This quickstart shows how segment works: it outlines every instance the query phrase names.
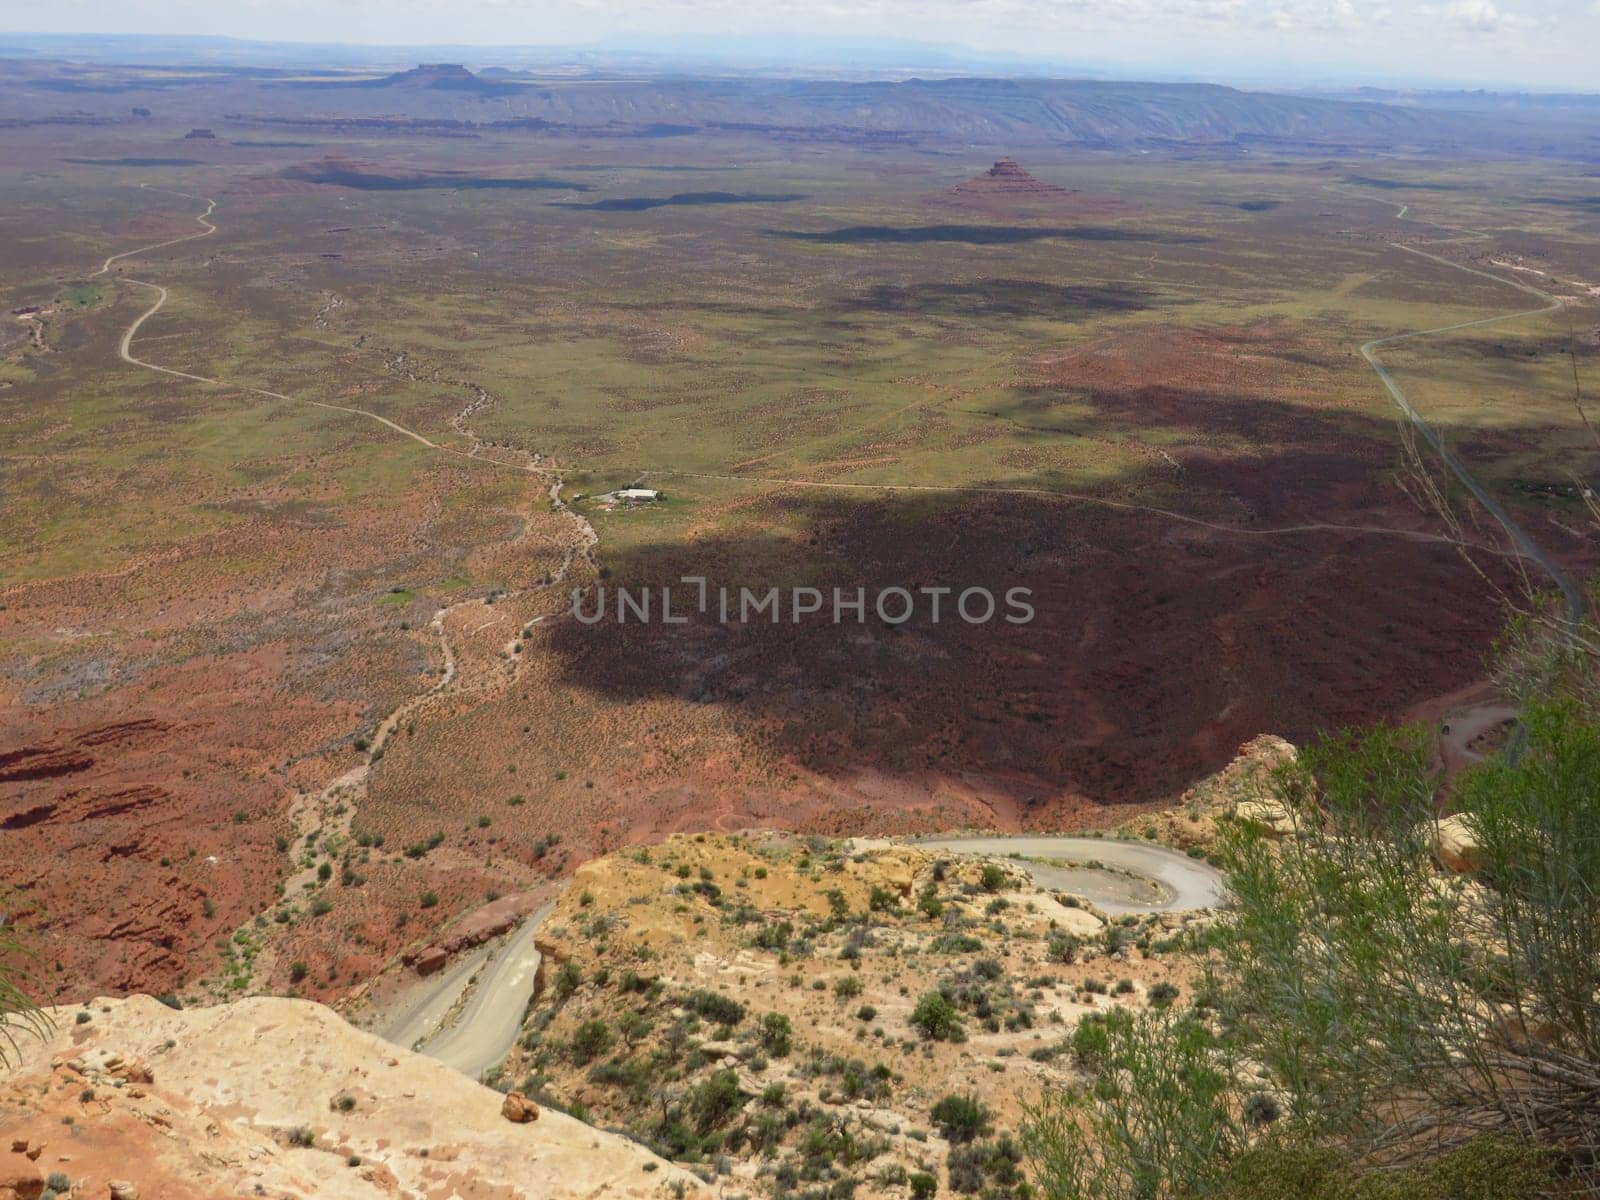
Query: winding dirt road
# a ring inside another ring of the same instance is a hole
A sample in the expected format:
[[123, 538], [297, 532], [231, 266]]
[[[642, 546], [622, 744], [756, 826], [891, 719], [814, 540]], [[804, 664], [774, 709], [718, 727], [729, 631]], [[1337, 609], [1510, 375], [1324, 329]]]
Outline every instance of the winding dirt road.
[[[1113, 839], [1061, 836], [1024, 835], [933, 838], [910, 843], [924, 850], [1000, 859], [1027, 872], [1040, 888], [1082, 896], [1108, 915], [1179, 912], [1220, 906], [1225, 897], [1224, 876], [1210, 865], [1162, 847]], [[540, 957], [535, 940], [540, 925], [554, 908], [553, 900], [530, 915], [499, 951], [481, 949], [443, 973], [433, 985], [416, 995], [378, 1031], [388, 1041], [417, 1050], [477, 1079], [502, 1062], [514, 1043], [535, 990]]]
[[[1118, 839], [1043, 835], [930, 838], [911, 843], [922, 849], [1002, 859], [1026, 871], [1039, 887], [1051, 890], [1064, 890], [1088, 899], [1105, 912], [1112, 915], [1176, 912], [1219, 907], [1226, 895], [1224, 875], [1208, 863], [1160, 846]], [[1126, 887], [1114, 876], [1083, 865], [1097, 863], [1150, 880], [1158, 886], [1160, 898], [1140, 899], [1128, 896]]]
[[[131, 322], [119, 339], [119, 358], [130, 365], [162, 375], [368, 419], [435, 452], [459, 456], [486, 467], [531, 475], [542, 483], [552, 507], [574, 522], [576, 536], [549, 584], [505, 593], [507, 600], [529, 591], [561, 586], [580, 555], [592, 559], [598, 537], [589, 521], [567, 505], [560, 495], [562, 471], [544, 464], [539, 455], [521, 452], [521, 462], [506, 462], [483, 455], [485, 443], [465, 422], [493, 399], [479, 388], [474, 401], [451, 421], [452, 427], [469, 445], [466, 450], [441, 444], [379, 413], [187, 372], [139, 358], [133, 352], [134, 341], [144, 324], [163, 309], [171, 296], [166, 286], [118, 274], [116, 279], [154, 292], [154, 302]], [[428, 688], [395, 707], [376, 725], [364, 762], [340, 774], [314, 795], [291, 792], [289, 815], [296, 832], [288, 850], [289, 862], [305, 864], [285, 878], [283, 896], [298, 897], [317, 884], [316, 866], [309, 861], [315, 840], [331, 835], [348, 836], [361, 802], [365, 799], [372, 768], [396, 728], [458, 682], [460, 662], [448, 636], [448, 619], [455, 610], [486, 603], [482, 597], [472, 597], [436, 610], [429, 627], [439, 639], [442, 661], [438, 679]], [[218, 207], [215, 199], [164, 189], [149, 189], [207, 204], [195, 218], [201, 231], [109, 255], [89, 278], [108, 276], [119, 261], [216, 235], [220, 227], [210, 219]], [[250, 985], [263, 987], [277, 956], [265, 952], [254, 963]], [[461, 1037], [452, 1042], [468, 1066], [479, 1049], [474, 1038]], [[538, 959], [536, 951], [527, 970], [529, 990]], [[529, 949], [536, 922], [526, 924]], [[548, 618], [540, 616], [530, 623], [541, 624]]]

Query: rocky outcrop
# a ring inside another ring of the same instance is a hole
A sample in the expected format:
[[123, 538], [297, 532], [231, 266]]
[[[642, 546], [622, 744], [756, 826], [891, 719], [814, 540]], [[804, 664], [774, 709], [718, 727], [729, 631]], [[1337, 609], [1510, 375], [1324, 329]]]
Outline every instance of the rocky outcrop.
[[6, 1114], [7, 1140], [0, 1148], [0, 1195], [36, 1196], [46, 1174], [59, 1171], [71, 1177], [74, 1195], [201, 1200], [217, 1196], [267, 1195], [308, 1200], [376, 1200], [409, 1196], [491, 1195], [509, 1200], [565, 1200], [600, 1195], [638, 1200], [670, 1194], [706, 1195], [698, 1180], [635, 1144], [515, 1095], [503, 1096], [432, 1060], [395, 1047], [349, 1025], [330, 1009], [308, 1001], [258, 997], [212, 1008], [177, 1011], [145, 996], [52, 1010], [48, 1037], [19, 1037], [20, 1060], [0, 1073], [0, 1110]]
[[1125, 827], [1129, 832], [1187, 851], [1212, 849], [1217, 837], [1219, 820], [1234, 818], [1255, 824], [1269, 836], [1286, 836], [1293, 832], [1293, 821], [1277, 797], [1273, 774], [1297, 759], [1295, 746], [1275, 735], [1262, 734], [1245, 743], [1227, 767], [1186, 790], [1175, 807], [1133, 820]]
[[463, 950], [475, 947], [510, 930], [540, 903], [542, 893], [529, 892], [503, 897], [473, 912], [464, 918], [447, 934], [419, 949], [407, 952], [401, 960], [421, 975], [431, 974], [441, 969], [451, 957]]

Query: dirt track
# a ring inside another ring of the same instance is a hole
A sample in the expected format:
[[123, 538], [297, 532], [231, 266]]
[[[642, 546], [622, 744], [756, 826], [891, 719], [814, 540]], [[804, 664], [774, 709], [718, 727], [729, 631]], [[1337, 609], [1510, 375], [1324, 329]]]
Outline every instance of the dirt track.
[[[1225, 898], [1224, 876], [1211, 865], [1162, 847], [1121, 840], [1060, 836], [970, 837], [922, 840], [914, 843], [923, 849], [1006, 858], [1015, 855], [1025, 856], [1015, 862], [1042, 888], [1067, 890], [1083, 896], [1111, 915], [1184, 911], [1218, 906]], [[1079, 868], [1027, 861], [1032, 858], [1079, 864], [1096, 862], [1156, 881], [1165, 899], [1142, 901], [1132, 898], [1110, 878], [1096, 884], [1091, 875]]]

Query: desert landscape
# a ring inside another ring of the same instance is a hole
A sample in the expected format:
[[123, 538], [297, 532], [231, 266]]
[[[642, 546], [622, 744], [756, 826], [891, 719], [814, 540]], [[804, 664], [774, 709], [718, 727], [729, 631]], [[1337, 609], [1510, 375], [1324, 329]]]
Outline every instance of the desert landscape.
[[[1285, 831], [1261, 769], [1338, 730], [1419, 719], [1449, 776], [1513, 743], [1520, 696], [1500, 668], [1509, 608], [1581, 625], [1599, 558], [1592, 489], [1600, 451], [1584, 400], [1600, 386], [1600, 214], [1595, 195], [1597, 112], [1577, 102], [1555, 114], [1191, 85], [1032, 79], [672, 79], [429, 63], [377, 69], [150, 63], [125, 55], [15, 53], [0, 85], [0, 866], [6, 922], [27, 945], [29, 988], [59, 1027], [5, 1086], [19, 1154], [44, 1172], [70, 1110], [107, 1171], [158, 1101], [199, 1129], [220, 1104], [273, 1105], [213, 1096], [193, 1039], [242, 1037], [268, 1055], [275, 1028], [325, 1023], [353, 1072], [385, 1035], [416, 1088], [453, 1087], [487, 1112], [460, 1179], [432, 1173], [453, 1133], [417, 1131], [402, 1170], [356, 1116], [327, 1125], [329, 1096], [396, 1085], [302, 1079], [280, 1133], [308, 1127], [317, 1147], [248, 1132], [226, 1151], [274, 1195], [488, 1195], [515, 1175], [485, 1082], [611, 1138], [585, 1165], [604, 1194], [927, 1196], [924, 1186], [1022, 1200], [1028, 1098], [1095, 1065], [1083, 1030], [1113, 1010], [1162, 1011], [1203, 984], [1197, 949], [1221, 895], [1110, 902], [1149, 872], [1107, 868], [1075, 841], [1051, 870], [1097, 860], [1081, 889], [998, 844], [947, 853], [925, 839], [1006, 834], [1157, 845], [1212, 875], [1217, 824]], [[950, 596], [943, 616], [725, 620], [703, 600], [678, 620], [578, 619], [583, 603], [694, 589]], [[491, 1020], [474, 997], [519, 962], [527, 979], [503, 1036], [444, 1054], [439, 1031]], [[210, 1195], [251, 1182], [185, 1161], [142, 1176], [143, 1195]], [[969, 589], [1023, 590], [1032, 619], [971, 621], [948, 607]], [[100, 1033], [127, 1060], [178, 1043], [144, 1085], [91, 1056]], [[966, 1040], [917, 1033], [918, 1000], [943, 995]]]

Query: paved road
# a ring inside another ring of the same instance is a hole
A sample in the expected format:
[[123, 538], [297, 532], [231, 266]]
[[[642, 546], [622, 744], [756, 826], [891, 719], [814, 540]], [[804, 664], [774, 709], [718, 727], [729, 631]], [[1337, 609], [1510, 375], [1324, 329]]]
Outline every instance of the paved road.
[[[417, 1050], [475, 1079], [500, 1064], [513, 1046], [533, 993], [541, 957], [534, 943], [538, 928], [554, 907], [553, 899], [529, 915], [506, 943], [491, 959], [484, 950], [442, 976], [438, 985], [401, 1015], [382, 1035], [388, 1040], [411, 1049], [421, 1039]], [[454, 1020], [440, 1026], [443, 1018], [452, 1009], [481, 965], [479, 978]]]
[[1064, 888], [1083, 896], [1111, 915], [1173, 912], [1220, 906], [1225, 896], [1224, 876], [1209, 864], [1165, 848], [1134, 841], [1062, 836], [1018, 835], [927, 839], [913, 843], [923, 849], [999, 857], [1014, 855], [1081, 863], [1094, 860], [1157, 882], [1164, 896], [1160, 899], [1141, 900], [1130, 897], [1124, 883], [1092, 873], [1027, 861], [1018, 862], [1042, 888]]

